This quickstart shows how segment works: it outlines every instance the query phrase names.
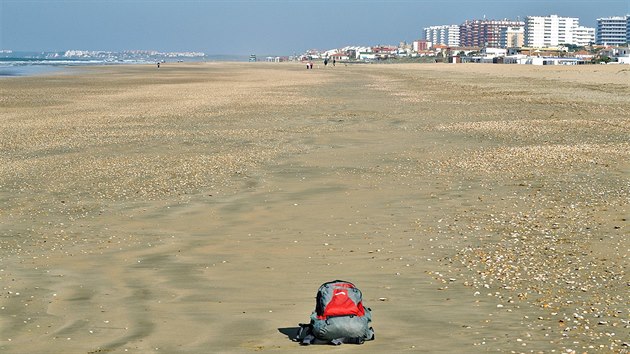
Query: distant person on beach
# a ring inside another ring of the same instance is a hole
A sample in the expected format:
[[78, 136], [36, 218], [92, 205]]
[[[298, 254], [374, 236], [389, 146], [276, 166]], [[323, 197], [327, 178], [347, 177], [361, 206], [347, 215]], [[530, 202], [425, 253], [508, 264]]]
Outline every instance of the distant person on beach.
[[336, 63], [336, 59], [334, 57], [332, 62], [333, 66], [335, 66]]
[[326, 59], [328, 58], [324, 59], [324, 63], [325, 67], [326, 67], [328, 63], [328, 59]]
[[157, 67], [159, 70], [160, 66], [160, 62], [157, 62]]

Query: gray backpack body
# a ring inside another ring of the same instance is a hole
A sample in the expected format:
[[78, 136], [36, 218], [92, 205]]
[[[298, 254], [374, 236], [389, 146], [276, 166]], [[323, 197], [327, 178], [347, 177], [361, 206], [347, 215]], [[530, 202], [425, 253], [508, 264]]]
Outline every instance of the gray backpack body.
[[363, 306], [362, 292], [351, 283], [346, 281], [336, 280], [322, 284], [318, 290], [316, 298], [316, 308], [311, 315], [309, 324], [301, 324], [297, 339], [303, 345], [319, 343], [326, 343], [338, 345], [344, 343], [362, 344], [365, 340], [374, 340], [374, 332], [370, 324], [372, 320], [371, 310]]

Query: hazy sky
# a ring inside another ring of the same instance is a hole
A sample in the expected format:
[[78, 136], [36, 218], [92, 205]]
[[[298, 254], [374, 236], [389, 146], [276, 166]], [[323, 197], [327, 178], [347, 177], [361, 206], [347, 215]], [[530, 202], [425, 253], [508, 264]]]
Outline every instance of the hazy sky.
[[524, 17], [529, 15], [546, 16], [552, 14], [567, 17], [579, 17], [581, 25], [595, 27], [597, 17], [620, 16], [630, 13], [630, 0], [570, 0], [520, 0], [482, 1], [462, 0], [439, 1], [435, 0], [335, 0], [233, 0], [229, 1], [209, 0], [0, 0], [0, 49], [11, 49], [15, 51], [60, 51], [70, 49], [111, 51], [133, 49], [168, 51], [202, 51], [208, 54], [298, 54], [310, 48], [327, 49], [352, 45], [396, 44], [422, 38], [422, 28], [432, 25], [461, 24], [464, 20], [481, 18], [496, 19]]

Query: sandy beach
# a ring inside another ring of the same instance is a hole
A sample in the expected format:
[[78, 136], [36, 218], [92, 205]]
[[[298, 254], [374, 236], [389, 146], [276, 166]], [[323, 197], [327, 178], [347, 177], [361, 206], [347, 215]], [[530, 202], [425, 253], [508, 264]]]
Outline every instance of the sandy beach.
[[[630, 348], [630, 281], [628, 274], [630, 199], [630, 66], [618, 65], [559, 67], [427, 64], [320, 66], [308, 71], [301, 63], [167, 63], [158, 69], [153, 65], [90, 67], [77, 73], [0, 79], [0, 353], [246, 353], [250, 352], [475, 353], [627, 353]], [[363, 291], [365, 304], [372, 309], [376, 340], [362, 345], [300, 347], [289, 338], [299, 323], [308, 322], [319, 284], [336, 279], [352, 281]]]

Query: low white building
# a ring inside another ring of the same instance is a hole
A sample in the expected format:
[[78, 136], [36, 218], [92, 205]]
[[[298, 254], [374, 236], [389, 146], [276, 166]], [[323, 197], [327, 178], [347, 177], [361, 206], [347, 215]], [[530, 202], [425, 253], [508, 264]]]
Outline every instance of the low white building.
[[585, 61], [581, 60], [577, 58], [572, 58], [550, 57], [530, 57], [526, 64], [537, 65], [576, 65], [585, 64]]
[[507, 53], [507, 49], [501, 48], [484, 48], [481, 50], [481, 54], [487, 57], [504, 57]]
[[596, 32], [595, 28], [579, 26], [573, 29], [573, 44], [577, 45], [582, 47], [591, 45], [595, 43], [595, 36]]
[[602, 54], [609, 57], [614, 59], [614, 62], [622, 64], [630, 64], [630, 47], [614, 47], [612, 48], [607, 50], [600, 53]]
[[351, 59], [347, 53], [337, 53], [329, 56], [329, 59], [331, 60], [342, 61], [346, 61]]
[[617, 58], [617, 62], [621, 64], [630, 64], [630, 47], [625, 47], [627, 48], [618, 48], [618, 50], [615, 57]]
[[375, 59], [375, 55], [371, 47], [355, 47], [353, 48], [355, 55], [355, 59], [361, 60], [370, 59]]
[[529, 56], [520, 54], [515, 54], [517, 55], [509, 55], [504, 57], [504, 64], [522, 64], [520, 65], [528, 64], [528, 60], [531, 58]]
[[362, 60], [375, 60], [377, 57], [375, 53], [371, 52], [358, 52], [357, 55], [357, 59]]

